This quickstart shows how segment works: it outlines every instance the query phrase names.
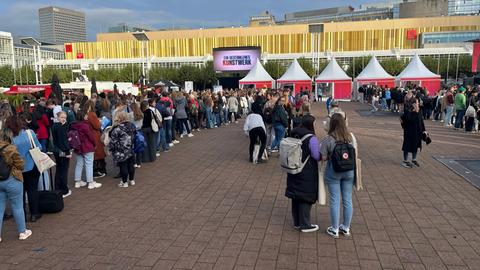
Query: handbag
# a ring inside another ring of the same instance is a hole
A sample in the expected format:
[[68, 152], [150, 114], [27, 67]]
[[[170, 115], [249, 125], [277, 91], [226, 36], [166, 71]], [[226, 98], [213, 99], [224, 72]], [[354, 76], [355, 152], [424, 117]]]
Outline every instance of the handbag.
[[323, 161], [319, 164], [319, 182], [318, 199], [318, 203], [321, 205], [326, 205], [327, 196], [326, 191], [325, 182], [324, 178], [326, 171], [326, 163], [327, 162]]
[[159, 127], [157, 123], [156, 116], [154, 112], [150, 110], [152, 114], [152, 118], [151, 123], [152, 130], [153, 132], [157, 132], [159, 131]]
[[30, 130], [27, 130], [27, 132], [29, 139], [30, 144], [30, 148], [29, 152], [36, 166], [40, 173], [42, 173], [47, 170], [56, 165], [54, 161], [45, 153], [44, 153], [36, 146], [32, 135]]
[[474, 107], [470, 105], [469, 107], [468, 105], [468, 107], [465, 114], [466, 117], [475, 117], [476, 113], [476, 112]]

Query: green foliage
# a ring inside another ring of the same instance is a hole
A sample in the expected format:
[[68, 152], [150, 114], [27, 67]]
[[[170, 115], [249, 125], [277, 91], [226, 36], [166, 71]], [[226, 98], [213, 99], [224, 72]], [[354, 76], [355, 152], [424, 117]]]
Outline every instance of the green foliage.
[[371, 57], [372, 56], [366, 56], [364, 57], [352, 58], [351, 63], [350, 63], [348, 68], [346, 71], [347, 75], [353, 78], [357, 77], [368, 63]]
[[391, 74], [392, 76], [396, 76], [401, 73], [402, 70], [406, 67], [407, 63], [403, 60], [398, 60], [395, 58], [387, 58], [383, 60], [380, 63], [387, 73]]
[[22, 94], [10, 95], [0, 94], [0, 100], [8, 100], [9, 104], [10, 104], [16, 108], [20, 106], [24, 100], [24, 95]]
[[265, 70], [272, 76], [272, 78], [276, 80], [280, 78], [285, 72], [287, 68], [281, 63], [277, 61], [268, 61], [264, 66]]
[[309, 76], [311, 79], [315, 74], [316, 76], [316, 71], [314, 66], [312, 63], [311, 59], [309, 59], [302, 57], [297, 60], [300, 65], [302, 68]]
[[14, 84], [14, 75], [12, 67], [8, 65], [4, 65], [6, 66], [0, 66], [0, 87], [9, 87]]
[[72, 79], [72, 75], [71, 70], [63, 69], [56, 69], [49, 67], [43, 69], [42, 74], [42, 81], [44, 84], [48, 84], [52, 83], [52, 78], [54, 74], [57, 74], [60, 83], [67, 83], [71, 81]]

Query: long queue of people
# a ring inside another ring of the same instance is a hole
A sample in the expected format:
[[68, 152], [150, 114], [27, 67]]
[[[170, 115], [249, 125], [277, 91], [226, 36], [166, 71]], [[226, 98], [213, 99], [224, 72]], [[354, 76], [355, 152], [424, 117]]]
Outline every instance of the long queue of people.
[[[362, 184], [358, 162], [357, 143], [354, 135], [348, 130], [346, 115], [339, 107], [338, 102], [333, 102], [331, 110], [324, 124], [327, 135], [321, 139], [317, 138], [315, 128], [315, 118], [310, 112], [309, 95], [297, 95], [293, 97], [287, 92], [271, 91], [257, 95], [244, 124], [244, 132], [250, 138], [249, 153], [249, 161], [259, 163], [266, 163], [264, 149], [268, 152], [267, 156], [275, 157], [275, 153], [279, 152], [280, 164], [287, 173], [287, 184], [285, 196], [291, 199], [291, 203], [293, 226], [296, 230], [306, 233], [319, 231], [319, 225], [312, 224], [310, 214], [312, 206], [318, 201], [325, 203], [326, 195], [319, 192], [319, 186], [326, 184], [329, 192], [331, 226], [326, 227], [326, 233], [336, 239], [340, 235], [351, 236], [350, 228], [353, 213], [352, 194], [354, 187], [361, 190]], [[340, 224], [341, 206], [343, 204], [343, 220]], [[258, 153], [254, 152], [255, 147], [259, 148]]]
[[[0, 168], [0, 232], [3, 219], [13, 216], [17, 225], [20, 240], [25, 240], [33, 233], [26, 228], [26, 221], [35, 222], [43, 216], [39, 208], [39, 189], [47, 187], [39, 183], [39, 179], [49, 177], [46, 171], [41, 173], [32, 158], [31, 149], [38, 147], [43, 152], [53, 156], [56, 164], [52, 188], [60, 192], [64, 199], [73, 193], [68, 183], [70, 161], [74, 159], [74, 188], [85, 188], [90, 190], [103, 187], [98, 179], [107, 176], [107, 156], [111, 156], [113, 162], [119, 170], [118, 174], [108, 172], [112, 176], [121, 179], [118, 186], [124, 188], [136, 185], [135, 172], [144, 162], [154, 162], [161, 152], [169, 152], [184, 137], [194, 137], [193, 132], [198, 132], [202, 129], [211, 129], [237, 122], [239, 118], [247, 114], [253, 102], [251, 92], [238, 90], [215, 93], [208, 91], [187, 93], [181, 92], [150, 92], [137, 96], [115, 93], [92, 95], [89, 99], [86, 95], [55, 97], [46, 100], [41, 98], [33, 102], [27, 100], [21, 108], [15, 108], [5, 100], [0, 103]], [[11, 209], [5, 213], [7, 200]], [[24, 209], [28, 204], [28, 212]]]

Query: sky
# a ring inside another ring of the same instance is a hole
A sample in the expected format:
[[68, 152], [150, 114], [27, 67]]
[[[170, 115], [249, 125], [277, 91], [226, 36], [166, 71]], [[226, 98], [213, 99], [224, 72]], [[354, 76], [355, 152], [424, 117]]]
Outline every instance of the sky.
[[157, 29], [176, 28], [182, 27], [191, 28], [247, 25], [249, 16], [258, 14], [266, 9], [278, 19], [282, 19], [285, 13], [306, 10], [349, 5], [356, 7], [363, 3], [376, 2], [387, 2], [383, 0], [338, 0], [334, 1], [318, 0], [57, 0], [0, 0], [0, 11], [2, 15], [0, 21], [0, 31], [10, 32], [15, 36], [39, 36], [38, 9], [47, 6], [58, 6], [82, 11], [86, 13], [87, 35], [88, 41], [94, 41], [98, 32], [107, 32], [109, 27], [123, 22], [127, 23], [151, 26]]

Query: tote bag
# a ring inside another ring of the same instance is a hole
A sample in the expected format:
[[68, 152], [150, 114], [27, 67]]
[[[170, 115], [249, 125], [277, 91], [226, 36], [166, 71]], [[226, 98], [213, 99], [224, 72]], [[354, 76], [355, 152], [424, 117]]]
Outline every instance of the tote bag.
[[326, 205], [327, 195], [326, 193], [325, 180], [324, 178], [326, 170], [326, 163], [325, 161], [321, 161], [319, 165], [319, 185], [318, 196], [319, 194], [318, 203], [321, 205]]
[[41, 152], [41, 150], [36, 146], [34, 141], [30, 130], [26, 130], [29, 138], [30, 144], [30, 148], [29, 152], [36, 166], [40, 173], [42, 173], [52, 167], [56, 165], [54, 161], [45, 153]]

